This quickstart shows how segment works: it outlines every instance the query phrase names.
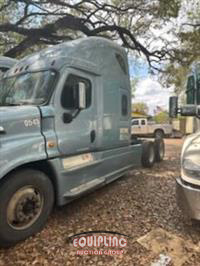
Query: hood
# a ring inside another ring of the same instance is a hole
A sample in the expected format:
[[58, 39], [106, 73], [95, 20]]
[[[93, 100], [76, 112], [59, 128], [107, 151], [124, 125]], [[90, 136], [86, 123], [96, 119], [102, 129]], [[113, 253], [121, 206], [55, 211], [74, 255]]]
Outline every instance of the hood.
[[6, 139], [4, 138], [9, 138], [9, 136], [16, 137], [23, 134], [32, 134], [40, 132], [40, 123], [41, 121], [39, 108], [34, 106], [9, 106], [5, 107], [0, 107], [0, 135], [1, 140]]
[[23, 165], [27, 163], [34, 162], [40, 160], [46, 159], [45, 140], [43, 135], [41, 131], [41, 116], [39, 107], [33, 106], [9, 106], [7, 107], [0, 107], [0, 178], [4, 176], [11, 171], [17, 167]]

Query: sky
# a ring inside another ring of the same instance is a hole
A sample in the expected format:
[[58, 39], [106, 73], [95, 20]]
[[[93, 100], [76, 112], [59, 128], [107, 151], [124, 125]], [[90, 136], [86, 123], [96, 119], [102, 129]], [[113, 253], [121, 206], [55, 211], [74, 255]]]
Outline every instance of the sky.
[[[131, 78], [138, 78], [139, 82], [138, 81], [137, 88], [135, 94], [135, 98], [133, 98], [132, 102], [143, 102], [147, 104], [149, 109], [149, 113], [152, 115], [157, 106], [158, 106], [165, 110], [168, 110], [169, 98], [173, 93], [173, 89], [171, 88], [165, 89], [156, 79], [156, 77], [151, 76], [148, 70], [148, 65], [144, 58], [142, 59], [132, 59], [129, 55], [129, 64], [130, 74]], [[170, 23], [166, 23], [164, 27], [158, 28], [150, 27], [149, 30], [150, 34], [156, 41], [156, 47], [151, 47], [153, 51], [154, 48], [161, 49], [166, 44], [160, 38], [166, 39], [174, 43], [175, 47], [177, 46], [178, 42], [173, 33], [173, 31], [178, 31], [183, 23], [187, 21], [186, 14], [188, 8], [189, 8], [187, 0], [183, 0], [183, 6], [179, 14], [179, 17], [175, 19], [171, 19]], [[155, 41], [151, 43], [155, 46]], [[144, 41], [140, 40], [142, 42]]]
[[164, 110], [168, 110], [169, 98], [171, 91], [170, 89], [163, 88], [160, 83], [159, 83], [155, 80], [153, 80], [149, 75], [145, 78], [140, 80], [135, 93], [135, 97], [133, 100], [133, 105], [135, 101], [136, 102], [145, 102], [148, 106], [150, 115], [154, 113], [153, 112], [156, 108], [158, 106], [162, 108]]
[[[161, 107], [164, 110], [168, 111], [169, 99], [171, 95], [172, 89], [167, 89], [163, 87], [156, 79], [156, 77], [153, 77], [149, 72], [149, 67], [147, 62], [145, 58], [136, 58], [138, 59], [132, 58], [129, 54], [129, 63], [130, 75], [132, 79], [136, 78], [139, 80], [135, 94], [135, 96], [132, 101], [132, 103], [137, 102], [142, 102], [146, 103], [149, 109], [149, 114], [153, 116], [155, 110], [157, 106]], [[173, 23], [168, 25], [161, 29], [150, 28], [151, 34], [156, 40], [157, 38], [156, 45], [156, 49], [161, 49], [164, 44], [159, 38], [160, 37], [167, 38], [171, 40], [174, 38], [173, 34], [169, 33], [169, 29], [173, 27]]]
[[[135, 94], [135, 98], [133, 98], [132, 102], [143, 102], [147, 104], [149, 108], [149, 113], [153, 115], [153, 110], [156, 109], [156, 106], [162, 107], [163, 109], [168, 110], [168, 106], [169, 98], [173, 93], [173, 88], [169, 88], [167, 89], [162, 86], [156, 79], [149, 74], [148, 69], [148, 65], [145, 59], [139, 59], [139, 61], [135, 60], [129, 58], [129, 65], [131, 78], [138, 78], [139, 80]], [[191, 10], [194, 14], [196, 9], [198, 10], [197, 6], [200, 6], [200, 0], [192, 0], [190, 1], [186, 0], [182, 0], [182, 6], [178, 18], [172, 19], [161, 28], [155, 27], [150, 27], [149, 30], [150, 35], [155, 39], [157, 39], [156, 44], [156, 48], [161, 48], [165, 45], [160, 38], [166, 39], [173, 42], [174, 47], [181, 45], [175, 37], [173, 33], [174, 32], [178, 33], [180, 29], [187, 31], [188, 27], [183, 24], [188, 21], [188, 16]], [[151, 43], [155, 46], [155, 41]], [[142, 43], [146, 40], [140, 40]]]
[[[133, 102], [144, 102], [148, 105], [150, 114], [153, 114], [153, 110], [158, 106], [164, 108], [162, 109], [168, 110], [168, 106], [169, 98], [173, 93], [173, 88], [169, 88], [167, 89], [163, 87], [157, 80], [148, 73], [148, 66], [146, 61], [141, 59], [139, 62], [129, 59], [130, 74], [132, 78], [138, 78], [139, 80], [135, 94], [135, 98], [133, 98]], [[186, 0], [182, 0], [182, 6], [178, 18], [171, 19], [169, 23], [165, 24], [165, 26], [160, 28], [149, 28], [150, 34], [154, 38], [158, 38], [156, 44], [158, 49], [165, 45], [159, 38], [161, 37], [168, 40], [173, 41], [175, 47], [182, 44], [178, 44], [178, 40], [174, 37], [173, 31], [177, 32], [181, 29], [186, 31], [190, 29], [183, 23], [187, 22], [189, 14], [192, 12], [193, 14], [197, 10], [199, 10], [200, 2], [199, 0], [192, 0], [190, 1]], [[155, 42], [152, 43], [155, 44]]]
[[129, 58], [129, 64], [130, 74], [131, 78], [138, 78], [139, 82], [138, 81], [137, 88], [135, 94], [135, 96], [132, 101], [132, 103], [137, 102], [143, 102], [147, 104], [149, 109], [149, 114], [153, 114], [154, 109], [158, 106], [165, 110], [168, 110], [169, 97], [173, 91], [171, 88], [165, 89], [167, 88], [163, 88], [159, 82], [149, 74], [148, 67], [147, 63], [141, 60], [137, 61]]

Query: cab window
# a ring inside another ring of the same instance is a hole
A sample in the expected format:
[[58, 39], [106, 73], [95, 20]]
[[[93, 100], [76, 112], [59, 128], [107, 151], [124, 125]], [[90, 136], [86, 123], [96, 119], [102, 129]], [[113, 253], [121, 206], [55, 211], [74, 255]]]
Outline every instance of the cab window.
[[146, 124], [145, 120], [141, 120], [141, 125], [145, 125]]
[[64, 86], [61, 96], [61, 103], [62, 105], [65, 109], [74, 110], [78, 109], [79, 97], [79, 92], [78, 87], [79, 89], [79, 83], [81, 82], [85, 84], [86, 92], [86, 108], [87, 108], [91, 105], [92, 91], [91, 87], [91, 83], [88, 79], [78, 76], [71, 74], [70, 74], [67, 79]]

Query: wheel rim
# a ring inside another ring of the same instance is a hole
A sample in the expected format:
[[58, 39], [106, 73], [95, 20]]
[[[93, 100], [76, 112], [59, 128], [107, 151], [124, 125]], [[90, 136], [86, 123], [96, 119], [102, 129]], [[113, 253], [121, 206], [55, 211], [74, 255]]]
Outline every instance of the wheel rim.
[[154, 162], [155, 152], [154, 154], [154, 149], [152, 146], [149, 151], [149, 162], [152, 163]]
[[20, 189], [14, 193], [10, 200], [8, 204], [7, 211], [7, 221], [10, 226], [16, 230], [23, 230], [29, 227], [37, 220], [40, 215], [43, 208], [44, 200], [44, 199], [39, 190], [31, 186], [25, 186]]

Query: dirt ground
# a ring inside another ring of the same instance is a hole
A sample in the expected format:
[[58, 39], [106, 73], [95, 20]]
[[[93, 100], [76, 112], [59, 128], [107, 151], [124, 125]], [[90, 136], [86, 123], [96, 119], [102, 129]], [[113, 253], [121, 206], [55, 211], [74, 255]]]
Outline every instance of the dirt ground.
[[[161, 229], [173, 235], [181, 238], [184, 243], [190, 243], [198, 249], [194, 252], [190, 250], [190, 247], [183, 250], [187, 259], [184, 263], [178, 265], [200, 265], [200, 253], [198, 250], [200, 239], [200, 227], [199, 223], [193, 224], [188, 218], [183, 216], [182, 212], [177, 207], [175, 195], [175, 179], [180, 173], [180, 166], [179, 162], [182, 140], [178, 139], [170, 139], [165, 140], [166, 146], [166, 151], [165, 160], [161, 163], [155, 165], [153, 169], [138, 169], [110, 184], [61, 208], [56, 208], [53, 212], [46, 226], [43, 231], [10, 249], [4, 249], [0, 250], [0, 265], [107, 265], [172, 265], [179, 266], [172, 261], [164, 264], [154, 263], [159, 257], [159, 253], [153, 252], [140, 244], [137, 240], [141, 237], [154, 230]], [[66, 240], [69, 235], [92, 230], [103, 230], [116, 231], [132, 237], [127, 239], [127, 246], [123, 249], [125, 254], [119, 255], [76, 255], [77, 248], [73, 247], [72, 243]]]

